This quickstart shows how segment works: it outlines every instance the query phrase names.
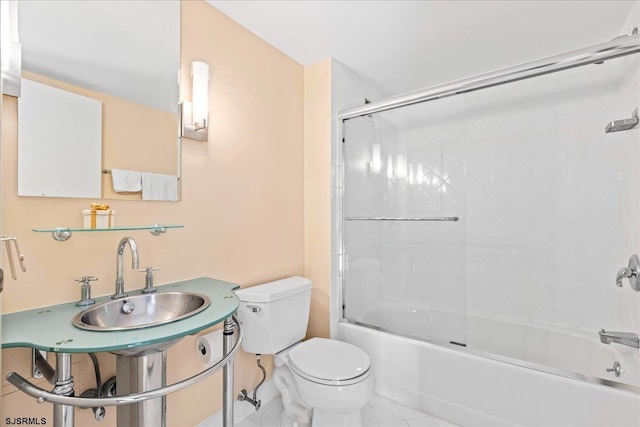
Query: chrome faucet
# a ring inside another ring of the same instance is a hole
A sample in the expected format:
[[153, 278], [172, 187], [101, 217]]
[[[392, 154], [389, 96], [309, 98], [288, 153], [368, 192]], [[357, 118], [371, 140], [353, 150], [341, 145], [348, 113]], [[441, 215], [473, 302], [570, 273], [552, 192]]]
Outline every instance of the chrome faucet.
[[640, 348], [640, 338], [636, 333], [621, 332], [605, 331], [605, 329], [601, 329], [599, 332], [601, 342], [605, 344], [609, 344], [613, 342], [632, 347], [636, 348]]
[[123, 266], [124, 250], [127, 243], [128, 243], [131, 250], [132, 262], [132, 269], [139, 269], [139, 258], [137, 245], [134, 239], [130, 237], [125, 237], [119, 242], [117, 250], [117, 273], [115, 285], [115, 294], [110, 297], [113, 299], [125, 298], [128, 294], [124, 292]]

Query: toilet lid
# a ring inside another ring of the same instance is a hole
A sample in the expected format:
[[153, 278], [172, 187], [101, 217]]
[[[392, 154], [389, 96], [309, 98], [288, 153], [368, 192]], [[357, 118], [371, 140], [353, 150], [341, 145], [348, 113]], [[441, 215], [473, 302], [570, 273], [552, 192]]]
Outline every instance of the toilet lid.
[[340, 341], [321, 338], [313, 338], [300, 344], [291, 350], [288, 355], [292, 368], [306, 377], [323, 381], [338, 382], [345, 381], [359, 377], [368, 372], [370, 368], [370, 360], [368, 355], [361, 349], [353, 345]]

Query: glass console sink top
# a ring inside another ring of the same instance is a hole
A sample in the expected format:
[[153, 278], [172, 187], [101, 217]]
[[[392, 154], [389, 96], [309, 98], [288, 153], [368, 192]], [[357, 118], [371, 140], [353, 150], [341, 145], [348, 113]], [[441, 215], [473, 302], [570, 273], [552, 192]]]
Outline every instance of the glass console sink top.
[[[188, 292], [207, 296], [211, 302], [209, 306], [200, 312], [176, 321], [159, 324], [153, 327], [107, 331], [95, 331], [74, 327], [71, 320], [79, 313], [83, 313], [96, 306], [85, 308], [79, 308], [74, 301], [10, 313], [2, 313], [2, 348], [27, 347], [57, 353], [68, 353], [109, 352], [119, 354], [142, 351], [146, 348], [152, 348], [186, 336], [195, 334], [222, 322], [236, 311], [240, 303], [234, 291], [239, 285], [208, 277], [199, 277], [156, 286], [158, 293], [181, 292]], [[114, 301], [108, 295], [94, 297], [98, 304]], [[129, 290], [129, 296], [142, 295], [139, 290]]]
[[88, 308], [74, 316], [71, 323], [78, 328], [93, 331], [117, 331], [152, 327], [190, 317], [206, 309], [210, 304], [210, 299], [205, 295], [192, 292], [163, 292], [137, 295], [104, 302]]

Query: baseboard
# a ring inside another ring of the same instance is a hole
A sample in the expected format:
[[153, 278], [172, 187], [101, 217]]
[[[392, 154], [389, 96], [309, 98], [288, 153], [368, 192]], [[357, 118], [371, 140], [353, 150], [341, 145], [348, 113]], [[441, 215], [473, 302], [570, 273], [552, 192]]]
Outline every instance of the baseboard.
[[[235, 400], [234, 405], [234, 424], [238, 424], [248, 417], [256, 412], [253, 406], [247, 402]], [[268, 380], [260, 387], [258, 395], [262, 405], [265, 405], [273, 399], [279, 396], [279, 393], [272, 380]], [[222, 427], [222, 409], [201, 422], [197, 427]]]

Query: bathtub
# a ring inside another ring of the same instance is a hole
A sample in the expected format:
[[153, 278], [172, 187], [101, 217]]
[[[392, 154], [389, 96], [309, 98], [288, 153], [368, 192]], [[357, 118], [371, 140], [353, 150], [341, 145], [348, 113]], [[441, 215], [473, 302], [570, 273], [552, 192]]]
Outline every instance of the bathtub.
[[[606, 345], [601, 343], [597, 331], [583, 331], [571, 329], [550, 327], [479, 315], [469, 315], [466, 320], [466, 338], [459, 341], [466, 343], [468, 348], [477, 352], [503, 356], [510, 359], [525, 361], [543, 368], [548, 367], [574, 375], [586, 380], [593, 378], [602, 378], [613, 385], [624, 388], [629, 385], [631, 390], [640, 391], [640, 353], [637, 349], [616, 344]], [[455, 336], [456, 332], [450, 327], [461, 322], [460, 314], [419, 306], [411, 301], [399, 299], [389, 299], [382, 305], [367, 309], [361, 316], [363, 324], [383, 326], [386, 331], [402, 331], [404, 336], [414, 337]], [[605, 369], [611, 368], [615, 360], [620, 363], [624, 371], [619, 379]]]
[[[468, 348], [447, 344], [441, 345], [405, 337], [342, 321], [334, 330], [337, 338], [358, 346], [369, 354], [376, 377], [376, 393], [403, 403], [408, 406], [464, 426], [636, 426], [640, 426], [640, 396], [638, 362], [640, 355], [637, 350], [618, 345], [605, 345], [599, 342], [597, 331], [585, 332], [537, 327], [471, 315], [467, 320]], [[412, 326], [432, 324], [424, 316], [434, 317], [432, 313], [396, 302], [389, 302], [365, 314], [367, 323], [385, 324], [386, 328], [402, 330], [408, 335], [419, 335]], [[625, 371], [619, 379], [604, 370], [618, 360]], [[439, 313], [435, 318], [446, 324], [447, 313]]]

